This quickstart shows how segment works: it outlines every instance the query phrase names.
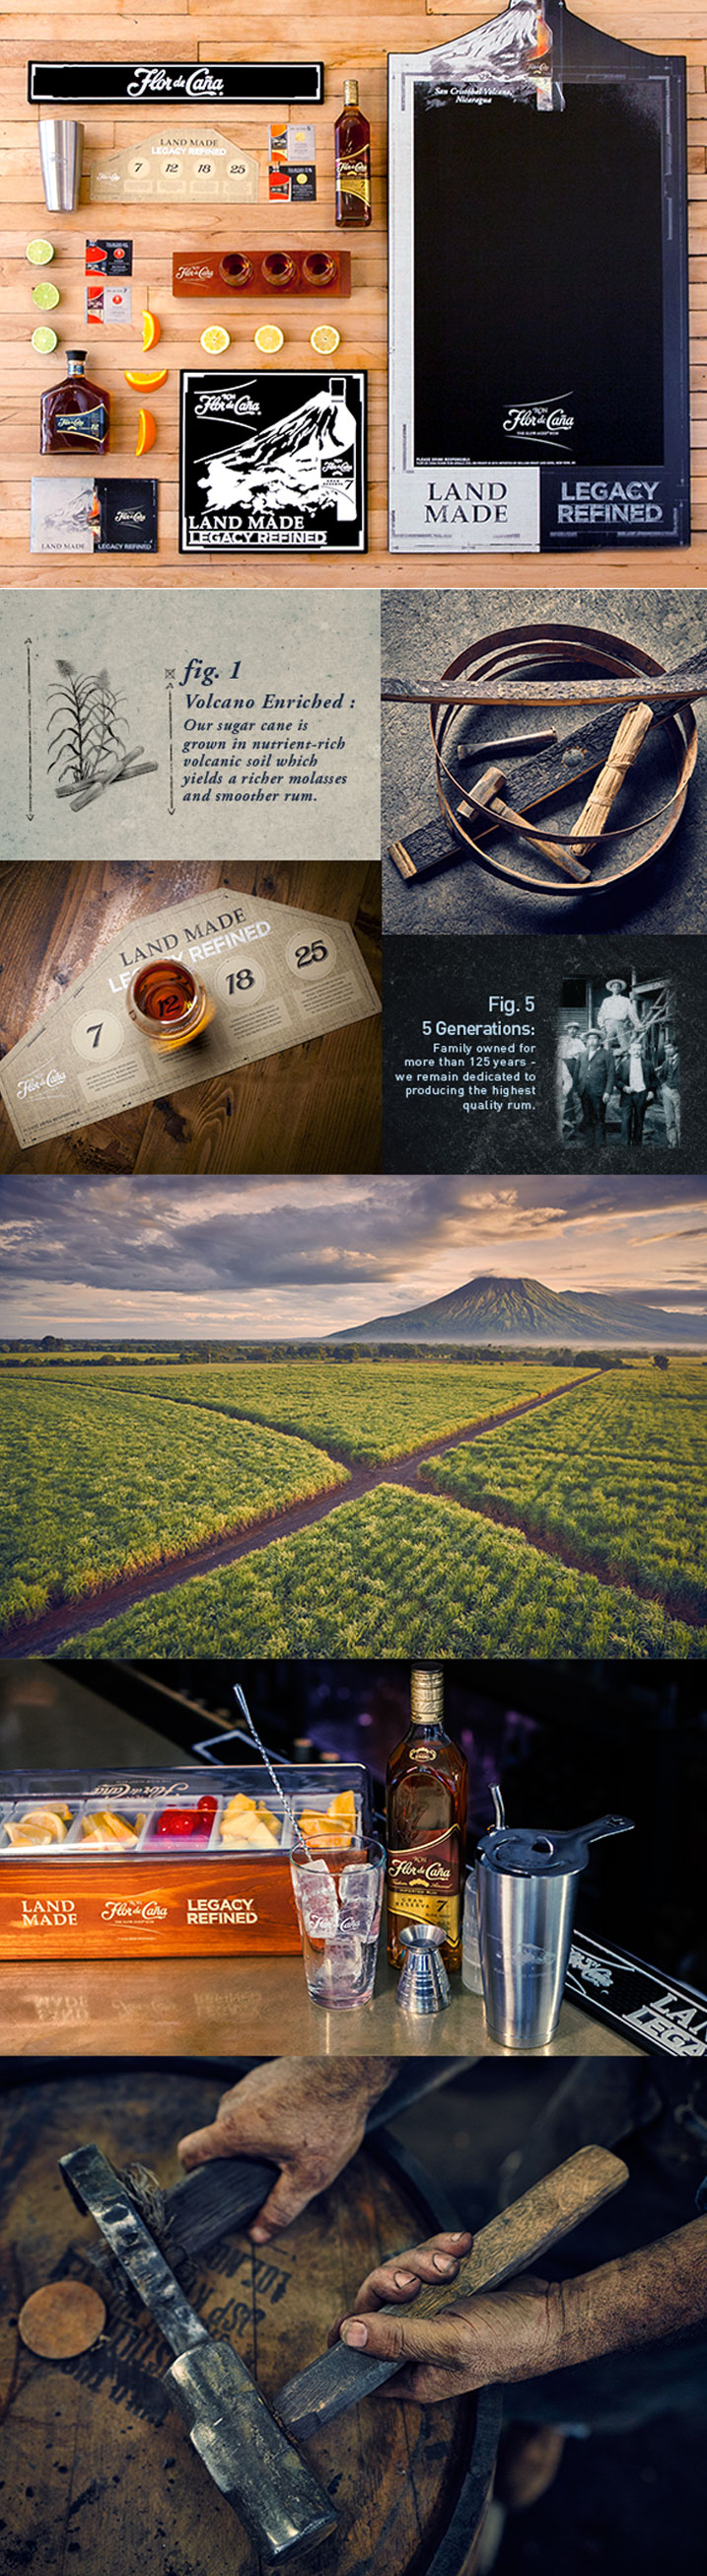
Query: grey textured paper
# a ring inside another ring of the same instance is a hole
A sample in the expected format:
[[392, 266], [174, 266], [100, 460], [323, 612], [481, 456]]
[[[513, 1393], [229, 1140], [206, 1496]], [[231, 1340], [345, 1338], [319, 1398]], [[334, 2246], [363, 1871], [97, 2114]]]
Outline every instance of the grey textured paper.
[[196, 860], [377, 859], [379, 821], [379, 602], [375, 593], [211, 591], [14, 594], [5, 600], [0, 667], [3, 719], [3, 806], [0, 853], [4, 859]]
[[[135, 922], [122, 941], [114, 941], [100, 960], [71, 984], [62, 1000], [6, 1057], [0, 1067], [0, 1090], [19, 1143], [24, 1149], [89, 1123], [107, 1111], [125, 1110], [284, 1050], [308, 1038], [377, 1014], [381, 1006], [349, 924], [283, 905], [272, 905], [222, 887], [206, 896], [192, 898]], [[125, 998], [135, 968], [154, 956], [180, 959], [194, 968], [214, 1004], [214, 1016], [202, 1037], [172, 1051], [157, 1047], [134, 1027]]]

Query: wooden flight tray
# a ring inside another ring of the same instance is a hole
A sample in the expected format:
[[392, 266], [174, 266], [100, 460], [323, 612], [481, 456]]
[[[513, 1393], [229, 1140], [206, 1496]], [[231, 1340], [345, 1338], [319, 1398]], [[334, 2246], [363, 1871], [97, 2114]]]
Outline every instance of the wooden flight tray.
[[[291, 1829], [264, 1767], [185, 1766], [172, 1771], [5, 1773], [0, 1802], [0, 1959], [176, 1956], [224, 1954], [293, 1955], [302, 1948], [290, 1876]], [[348, 1792], [354, 1799], [353, 1849], [370, 1827], [369, 1777], [361, 1764], [320, 1766], [286, 1766], [286, 1788], [296, 1814], [326, 1812], [334, 1799]], [[273, 1847], [225, 1847], [221, 1831], [227, 1805], [235, 1796], [246, 1798], [266, 1810], [279, 1834]], [[10, 1830], [33, 1808], [46, 1813], [65, 1808], [63, 1839], [35, 1846], [13, 1844]], [[86, 1839], [85, 1827], [108, 1810], [136, 1839], [102, 1848]], [[201, 1813], [203, 1831], [157, 1833], [157, 1825], [166, 1810], [179, 1816]]]
[[205, 250], [172, 254], [172, 292], [175, 297], [208, 297], [231, 295], [263, 298], [272, 294], [326, 296], [347, 299], [351, 293], [351, 252], [314, 247], [296, 251], [275, 248], [238, 250], [212, 254]]

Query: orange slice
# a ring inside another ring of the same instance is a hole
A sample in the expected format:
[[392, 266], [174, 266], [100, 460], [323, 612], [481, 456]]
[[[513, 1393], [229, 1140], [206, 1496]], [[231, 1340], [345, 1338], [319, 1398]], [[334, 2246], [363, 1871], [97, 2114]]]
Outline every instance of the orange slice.
[[158, 318], [148, 310], [144, 310], [142, 315], [143, 329], [143, 352], [147, 352], [155, 346], [161, 337], [161, 324]]
[[149, 451], [155, 443], [156, 435], [156, 425], [153, 415], [149, 410], [141, 409], [139, 414], [138, 435], [135, 453], [139, 457]]
[[152, 392], [160, 389], [166, 381], [168, 372], [167, 368], [148, 371], [133, 369], [125, 371], [125, 380], [131, 389], [140, 392]]
[[353, 1829], [356, 1823], [356, 1808], [354, 1792], [349, 1790], [335, 1796], [331, 1800], [327, 1811], [328, 1817], [347, 1824]]

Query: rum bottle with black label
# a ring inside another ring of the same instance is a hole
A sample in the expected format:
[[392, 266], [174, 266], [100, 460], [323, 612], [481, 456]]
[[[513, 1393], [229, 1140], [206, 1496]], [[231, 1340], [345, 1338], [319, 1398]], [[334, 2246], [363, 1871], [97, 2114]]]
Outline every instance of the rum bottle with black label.
[[372, 218], [370, 148], [370, 127], [359, 106], [359, 89], [357, 80], [347, 80], [344, 84], [344, 108], [335, 126], [335, 219], [338, 226], [352, 228], [369, 225]]
[[47, 389], [41, 398], [41, 424], [40, 453], [103, 453], [109, 444], [110, 414], [110, 397], [104, 390], [87, 380], [84, 373], [86, 351], [66, 350], [68, 373], [64, 382]]
[[387, 1774], [387, 1864], [388, 1954], [392, 1966], [401, 1965], [400, 1931], [406, 1922], [421, 1920], [445, 1927], [445, 1940], [442, 1955], [449, 1971], [460, 1970], [462, 1950], [462, 1911], [467, 1805], [467, 1760], [446, 1734], [443, 1725], [443, 1673], [439, 1670], [413, 1669], [411, 1677], [411, 1729], [391, 1756]]

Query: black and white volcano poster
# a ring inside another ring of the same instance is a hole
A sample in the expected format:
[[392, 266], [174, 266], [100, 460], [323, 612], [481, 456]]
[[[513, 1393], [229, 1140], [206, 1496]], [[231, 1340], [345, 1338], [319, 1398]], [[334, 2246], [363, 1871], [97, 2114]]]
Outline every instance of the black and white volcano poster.
[[359, 553], [366, 550], [366, 377], [364, 372], [186, 370], [181, 379], [180, 485], [180, 549], [181, 553], [242, 552]]

